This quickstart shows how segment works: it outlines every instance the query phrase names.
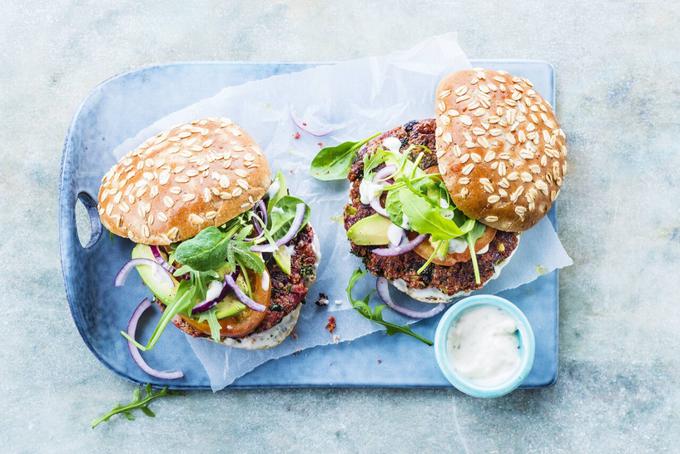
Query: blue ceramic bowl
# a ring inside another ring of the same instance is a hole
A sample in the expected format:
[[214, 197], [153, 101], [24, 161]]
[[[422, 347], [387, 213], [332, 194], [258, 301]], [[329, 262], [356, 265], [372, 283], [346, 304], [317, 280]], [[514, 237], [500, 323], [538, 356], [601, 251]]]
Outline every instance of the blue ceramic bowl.
[[[473, 397], [488, 398], [498, 397], [509, 393], [516, 389], [524, 380], [529, 373], [533, 365], [535, 353], [535, 340], [533, 331], [529, 322], [523, 312], [511, 302], [503, 298], [493, 295], [475, 295], [463, 299], [455, 304], [442, 316], [435, 333], [434, 345], [436, 360], [443, 374], [452, 385], [459, 390]], [[519, 346], [521, 358], [520, 366], [514, 376], [507, 381], [499, 385], [491, 387], [483, 387], [459, 375], [449, 362], [447, 355], [447, 339], [449, 330], [466, 310], [482, 306], [490, 306], [499, 308], [507, 313], [516, 320], [518, 328]]]

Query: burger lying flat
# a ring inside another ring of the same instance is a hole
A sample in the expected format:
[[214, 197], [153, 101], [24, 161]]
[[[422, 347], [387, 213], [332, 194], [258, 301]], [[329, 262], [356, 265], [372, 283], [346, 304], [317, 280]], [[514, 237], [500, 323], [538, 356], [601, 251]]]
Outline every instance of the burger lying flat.
[[309, 286], [315, 279], [319, 255], [317, 238], [308, 222], [310, 209], [302, 200], [288, 194], [283, 176], [279, 173], [273, 181], [267, 161], [260, 148], [247, 133], [231, 121], [224, 119], [203, 119], [173, 128], [152, 138], [125, 156], [104, 176], [99, 195], [99, 213], [104, 226], [113, 233], [133, 240], [132, 260], [123, 267], [116, 278], [116, 285], [121, 286], [134, 267], [164, 312], [147, 344], [142, 345], [134, 339], [134, 329], [122, 333], [141, 350], [152, 349], [171, 320], [181, 330], [193, 336], [206, 337], [233, 347], [250, 349], [269, 348], [281, 343], [294, 329]]
[[565, 137], [548, 102], [539, 95], [528, 80], [500, 71], [474, 69], [453, 73], [442, 80], [436, 91], [435, 108], [436, 118], [410, 122], [347, 148], [343, 160], [328, 158], [333, 149], [322, 150], [312, 163], [312, 175], [324, 181], [348, 177], [350, 184], [350, 200], [345, 208], [344, 222], [352, 252], [362, 258], [367, 269], [378, 277], [379, 294], [384, 295], [388, 281], [401, 291], [420, 301], [434, 303], [446, 302], [480, 288], [497, 275], [517, 249], [521, 233], [534, 225], [546, 214], [557, 197], [567, 169]]

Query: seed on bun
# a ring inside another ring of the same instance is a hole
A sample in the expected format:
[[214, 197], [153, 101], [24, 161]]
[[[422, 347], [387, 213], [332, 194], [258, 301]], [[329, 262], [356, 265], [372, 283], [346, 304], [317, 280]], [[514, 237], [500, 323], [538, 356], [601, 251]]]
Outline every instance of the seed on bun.
[[499, 230], [521, 232], [535, 225], [548, 211], [559, 193], [567, 167], [566, 138], [556, 119], [552, 107], [534, 88], [529, 80], [505, 72], [485, 69], [471, 69], [450, 74], [441, 81], [436, 92], [436, 147], [440, 172], [456, 206], [466, 215]]
[[245, 131], [229, 119], [202, 119], [175, 127], [151, 138], [122, 158], [104, 177], [100, 188], [98, 209], [103, 226], [115, 234], [129, 238], [136, 243], [155, 245], [167, 245], [193, 237], [208, 226], [220, 226], [254, 206], [265, 194], [271, 182], [269, 167], [261, 149]]

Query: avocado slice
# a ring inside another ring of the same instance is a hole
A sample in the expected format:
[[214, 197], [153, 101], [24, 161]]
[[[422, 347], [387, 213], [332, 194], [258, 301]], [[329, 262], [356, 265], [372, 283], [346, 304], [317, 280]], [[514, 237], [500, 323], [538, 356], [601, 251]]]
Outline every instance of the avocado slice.
[[386, 245], [389, 243], [388, 230], [391, 224], [390, 220], [378, 214], [374, 214], [360, 220], [350, 227], [347, 233], [348, 238], [355, 244], [364, 246], [379, 245]]
[[291, 275], [291, 255], [288, 248], [283, 244], [274, 251], [273, 256], [276, 262], [283, 272], [287, 275]]
[[[172, 287], [163, 279], [158, 276], [159, 270], [151, 266], [142, 265], [135, 267], [144, 283], [161, 302], [167, 305], [171, 303], [174, 299], [177, 287], [175, 279], [173, 278], [174, 285]], [[148, 245], [138, 244], [133, 249], [131, 255], [133, 259], [138, 258], [143, 258], [155, 260], [153, 253]]]
[[233, 316], [245, 310], [246, 306], [242, 303], [236, 299], [231, 297], [227, 296], [215, 306], [216, 314], [217, 318], [220, 319]]

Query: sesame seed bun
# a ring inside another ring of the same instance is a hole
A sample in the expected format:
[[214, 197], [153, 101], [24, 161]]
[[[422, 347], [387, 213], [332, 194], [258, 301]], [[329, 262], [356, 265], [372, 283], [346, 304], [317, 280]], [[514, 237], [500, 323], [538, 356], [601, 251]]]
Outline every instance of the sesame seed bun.
[[271, 181], [270, 171], [262, 150], [248, 134], [230, 120], [209, 118], [180, 125], [154, 136], [126, 155], [104, 175], [100, 189], [98, 209], [103, 226], [115, 234], [129, 238], [136, 243], [155, 245], [167, 245], [190, 238], [209, 226], [219, 226], [250, 209], [264, 196]]
[[547, 213], [558, 194], [567, 170], [565, 134], [560, 128], [551, 105], [534, 90], [530, 81], [504, 72], [485, 69], [471, 69], [450, 74], [441, 81], [436, 92], [436, 147], [440, 172], [456, 206], [468, 216], [499, 230], [521, 232], [533, 226]]

